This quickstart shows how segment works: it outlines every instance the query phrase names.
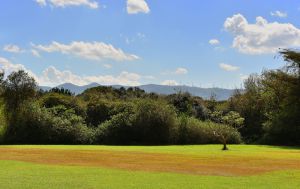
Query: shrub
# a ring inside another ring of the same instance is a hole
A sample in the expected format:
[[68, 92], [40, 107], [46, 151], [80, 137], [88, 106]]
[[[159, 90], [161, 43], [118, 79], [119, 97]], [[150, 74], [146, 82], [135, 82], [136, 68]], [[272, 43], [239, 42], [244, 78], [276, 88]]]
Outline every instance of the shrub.
[[174, 108], [171, 106], [161, 102], [152, 100], [139, 100], [132, 104], [127, 106], [122, 112], [117, 114], [112, 117], [112, 119], [100, 125], [98, 129], [97, 134], [98, 142], [101, 142], [113, 144], [167, 144], [171, 141], [171, 133], [172, 129], [176, 127], [176, 114]]
[[4, 105], [1, 100], [0, 98], [0, 143], [3, 142], [3, 138], [5, 133], [6, 127], [6, 120], [4, 112]]
[[136, 138], [133, 127], [134, 117], [134, 113], [132, 107], [128, 106], [124, 111], [118, 114], [113, 116], [110, 120], [105, 122], [100, 125], [99, 126], [96, 131], [96, 142], [102, 144], [123, 144], [121, 145], [135, 144], [137, 143]]
[[74, 96], [66, 95], [67, 94], [53, 93], [48, 93], [43, 96], [43, 97], [39, 99], [39, 102], [42, 107], [51, 108], [53, 107], [62, 105], [69, 109], [74, 109], [76, 113], [77, 114], [83, 116], [81, 117], [85, 117], [85, 112], [86, 112], [84, 104], [81, 102], [79, 98], [75, 98]]
[[177, 142], [179, 144], [200, 144], [219, 143], [219, 138], [215, 135], [214, 131], [217, 131], [225, 135], [225, 134], [228, 135], [228, 143], [240, 143], [241, 141], [241, 137], [238, 131], [235, 129], [229, 126], [222, 124], [216, 123], [209, 121], [201, 121], [197, 119], [190, 117], [184, 116], [180, 116], [179, 119], [178, 129]]
[[111, 103], [103, 101], [99, 101], [95, 103], [90, 103], [87, 105], [86, 118], [87, 123], [92, 126], [97, 127], [97, 126], [105, 121], [109, 120], [113, 112], [114, 105]]
[[76, 115], [74, 111], [63, 106], [57, 106], [49, 109], [42, 107], [35, 103], [27, 103], [22, 105], [22, 106], [16, 114], [13, 120], [10, 120], [5, 134], [5, 138], [6, 142], [13, 143], [32, 143], [55, 144], [67, 144], [88, 143], [92, 143], [93, 137], [93, 130], [87, 127], [84, 123], [82, 117]]

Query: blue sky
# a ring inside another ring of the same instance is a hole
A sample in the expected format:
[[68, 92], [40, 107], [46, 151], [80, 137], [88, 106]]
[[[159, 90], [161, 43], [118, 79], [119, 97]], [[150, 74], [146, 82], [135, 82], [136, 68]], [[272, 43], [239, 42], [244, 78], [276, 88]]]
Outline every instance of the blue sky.
[[66, 82], [82, 85], [92, 82], [107, 84], [137, 85], [150, 83], [172, 85], [191, 85], [205, 87], [214, 87], [231, 88], [240, 87], [243, 80], [250, 74], [255, 72], [259, 73], [264, 69], [280, 68], [284, 64], [280, 58], [275, 58], [278, 48], [300, 48], [300, 1], [296, 0], [283, 1], [277, 0], [260, 1], [256, 0], [208, 0], [62, 0], [1, 0], [0, 5], [0, 67], [8, 73], [20, 69], [25, 69], [42, 85], [54, 86]]

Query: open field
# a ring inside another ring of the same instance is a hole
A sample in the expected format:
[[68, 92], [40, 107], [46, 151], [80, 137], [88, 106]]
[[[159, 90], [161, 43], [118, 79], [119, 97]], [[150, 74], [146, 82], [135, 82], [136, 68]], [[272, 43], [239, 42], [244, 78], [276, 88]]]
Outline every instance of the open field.
[[300, 188], [300, 149], [280, 147], [245, 145], [229, 145], [230, 151], [220, 151], [221, 145], [183, 146], [161, 146], [155, 147], [133, 146], [39, 146], [25, 145], [27, 146], [0, 146], [0, 188], [274, 188]]

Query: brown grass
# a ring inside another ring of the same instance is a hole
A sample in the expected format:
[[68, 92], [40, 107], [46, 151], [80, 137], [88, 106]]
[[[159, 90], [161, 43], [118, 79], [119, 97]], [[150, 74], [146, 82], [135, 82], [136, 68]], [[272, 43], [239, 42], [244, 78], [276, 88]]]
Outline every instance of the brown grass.
[[293, 169], [300, 169], [300, 162], [296, 159], [289, 159], [287, 160], [267, 158], [243, 157], [232, 156], [216, 157], [204, 157], [192, 155], [167, 154], [157, 153], [130, 152], [120, 151], [85, 150], [69, 150], [47, 149], [31, 149], [9, 148], [0, 148], [0, 160], [14, 160], [37, 163], [44, 164], [62, 165], [85, 166], [98, 167], [115, 168], [119, 169], [162, 172], [167, 172], [191, 174], [212, 175], [240, 176], [261, 174], [266, 172]]

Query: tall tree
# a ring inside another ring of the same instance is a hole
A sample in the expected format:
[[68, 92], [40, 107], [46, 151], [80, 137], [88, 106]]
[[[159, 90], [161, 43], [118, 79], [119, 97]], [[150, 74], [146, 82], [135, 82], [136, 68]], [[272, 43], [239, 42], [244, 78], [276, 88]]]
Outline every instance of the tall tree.
[[29, 76], [24, 70], [21, 70], [16, 72], [12, 72], [3, 83], [3, 87], [4, 91], [3, 92], [3, 96], [6, 108], [9, 111], [16, 110], [22, 103], [23, 102], [34, 97], [37, 87], [37, 85], [33, 77]]
[[284, 59], [287, 63], [284, 68], [280, 70], [270, 71], [263, 73], [262, 78], [262, 82], [264, 87], [264, 91], [263, 95], [265, 100], [268, 102], [266, 108], [266, 113], [268, 120], [264, 123], [264, 127], [266, 131], [266, 136], [270, 142], [279, 144], [296, 145], [300, 145], [300, 76], [300, 52], [292, 50], [284, 50], [280, 52]]
[[0, 71], [0, 97], [3, 91], [3, 87], [4, 77], [4, 71]]

